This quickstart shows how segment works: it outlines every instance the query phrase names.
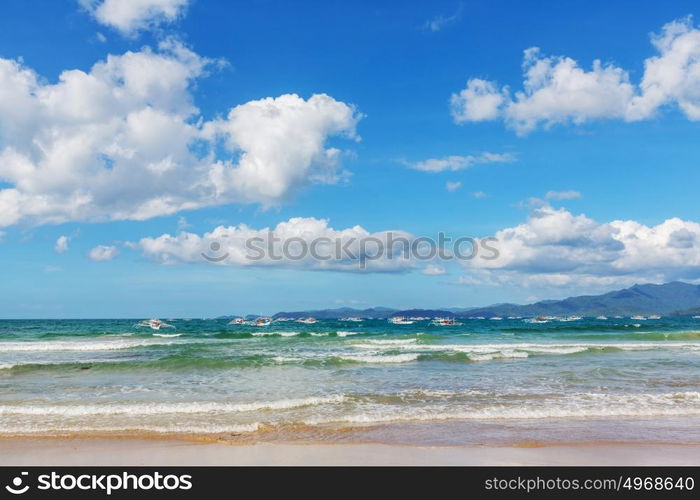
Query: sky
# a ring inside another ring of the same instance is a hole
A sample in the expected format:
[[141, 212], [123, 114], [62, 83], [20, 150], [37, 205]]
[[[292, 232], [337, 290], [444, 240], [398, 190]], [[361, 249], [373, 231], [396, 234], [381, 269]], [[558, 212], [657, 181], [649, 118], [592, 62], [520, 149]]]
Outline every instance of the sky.
[[[336, 307], [469, 307], [501, 302], [524, 302], [608, 291], [639, 283], [677, 281], [700, 282], [700, 209], [697, 202], [700, 112], [700, 27], [694, 2], [559, 2], [447, 1], [443, 2], [138, 0], [5, 0], [0, 23], [0, 318], [156, 317], [203, 317]], [[408, 239], [449, 237], [493, 238], [498, 258], [446, 259], [376, 258], [363, 265], [343, 259], [248, 259], [244, 241], [260, 238], [343, 241], [385, 237], [390, 232]]]

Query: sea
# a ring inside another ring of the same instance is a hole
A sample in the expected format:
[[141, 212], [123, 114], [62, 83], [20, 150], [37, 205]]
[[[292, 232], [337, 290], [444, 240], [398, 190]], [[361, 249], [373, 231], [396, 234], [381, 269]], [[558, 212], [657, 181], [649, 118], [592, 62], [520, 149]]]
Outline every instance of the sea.
[[349, 321], [321, 320], [314, 324], [275, 322], [268, 326], [234, 325], [219, 319], [169, 319], [173, 327], [156, 331], [136, 326], [140, 319], [96, 320], [0, 320], [0, 436], [147, 435], [254, 442], [366, 442], [420, 445], [524, 445], [553, 442], [631, 442], [700, 443], [700, 319], [647, 319], [613, 318], [529, 323], [521, 319], [488, 320], [466, 319], [453, 326], [437, 326], [426, 320], [403, 326], [380, 320]]

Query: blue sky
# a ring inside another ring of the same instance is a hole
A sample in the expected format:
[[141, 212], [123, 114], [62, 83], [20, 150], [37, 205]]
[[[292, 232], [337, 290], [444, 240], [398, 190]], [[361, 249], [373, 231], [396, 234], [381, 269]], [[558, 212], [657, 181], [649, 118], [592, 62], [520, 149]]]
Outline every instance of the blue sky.
[[[700, 102], [700, 41], [692, 2], [641, 5], [631, 2], [545, 2], [526, 6], [519, 2], [325, 2], [134, 0], [121, 12], [102, 0], [8, 1], [0, 17], [0, 83], [0, 207], [2, 211], [0, 317], [78, 317], [205, 316], [341, 306], [461, 307], [601, 292], [638, 282], [700, 279], [700, 217], [697, 201], [699, 143], [695, 102]], [[396, 229], [412, 235], [496, 236], [501, 238], [503, 258], [494, 263], [435, 263], [427, 275], [424, 262], [363, 271], [284, 263], [255, 267], [235, 262], [215, 266], [203, 261], [188, 243], [208, 247], [216, 227], [272, 228], [295, 217], [311, 236], [322, 219], [321, 230], [341, 231], [359, 226], [369, 234]], [[431, 159], [454, 163], [468, 168], [424, 172], [419, 165]], [[69, 70], [80, 70], [80, 81], [97, 80], [104, 88], [59, 80]], [[220, 184], [210, 185], [216, 161], [233, 174]], [[174, 127], [170, 130], [144, 118], [144, 110], [159, 112]], [[544, 81], [527, 80], [526, 68], [544, 68]], [[489, 82], [480, 96], [459, 93], [477, 87], [479, 82]], [[264, 99], [281, 118], [259, 114]], [[133, 66], [126, 54], [143, 55], [145, 66]], [[157, 61], [167, 61], [175, 70], [157, 73]], [[523, 69], [525, 49], [540, 48]], [[508, 161], [475, 161], [487, 152]], [[102, 73], [92, 67], [114, 57]], [[56, 248], [61, 235], [68, 245]]]

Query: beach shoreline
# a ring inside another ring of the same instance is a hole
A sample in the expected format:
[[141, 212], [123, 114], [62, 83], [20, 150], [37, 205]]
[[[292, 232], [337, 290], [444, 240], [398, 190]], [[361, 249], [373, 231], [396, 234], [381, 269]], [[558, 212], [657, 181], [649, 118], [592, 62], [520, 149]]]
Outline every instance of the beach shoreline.
[[685, 444], [671, 443], [553, 443], [525, 442], [518, 445], [500, 446], [421, 446], [369, 443], [276, 443], [272, 442], [256, 443], [224, 442], [213, 440], [124, 436], [108, 437], [0, 437], [0, 466], [196, 466], [253, 465], [257, 466], [294, 465], [375, 465], [379, 466], [398, 465], [494, 465], [565, 466], [582, 465], [638, 466], [673, 465], [700, 465], [700, 443]]

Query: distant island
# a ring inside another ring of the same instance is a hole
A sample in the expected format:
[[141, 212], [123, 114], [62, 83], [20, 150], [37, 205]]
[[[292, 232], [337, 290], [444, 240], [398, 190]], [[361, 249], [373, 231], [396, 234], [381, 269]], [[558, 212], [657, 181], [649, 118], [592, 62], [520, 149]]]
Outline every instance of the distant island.
[[[349, 317], [357, 317], [367, 319], [384, 319], [395, 316], [436, 318], [441, 317], [470, 318], [558, 316], [574, 316], [593, 317], [601, 315], [616, 316], [649, 315], [653, 314], [669, 316], [691, 316], [700, 315], [700, 286], [678, 281], [664, 284], [644, 284], [599, 295], [584, 295], [558, 300], [545, 300], [530, 304], [522, 305], [506, 303], [484, 307], [466, 308], [410, 309], [405, 310], [382, 307], [359, 309], [347, 307], [331, 309], [277, 312], [272, 319], [313, 317], [319, 319], [337, 319]], [[238, 316], [221, 316], [222, 319]]]

